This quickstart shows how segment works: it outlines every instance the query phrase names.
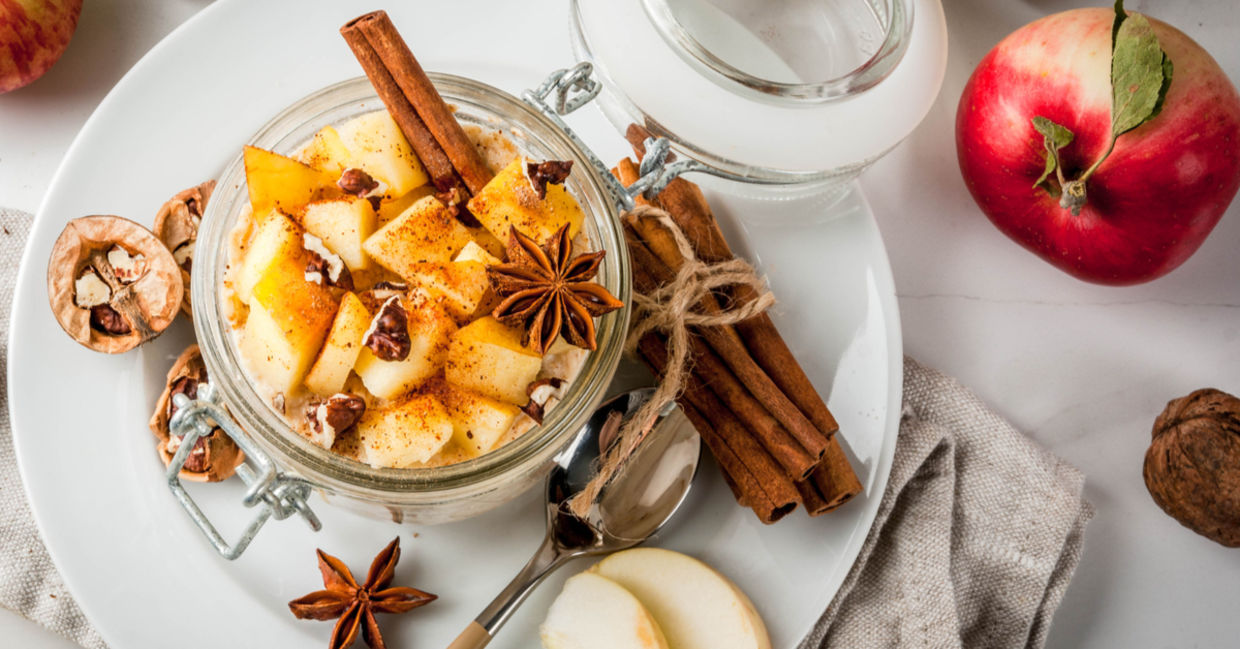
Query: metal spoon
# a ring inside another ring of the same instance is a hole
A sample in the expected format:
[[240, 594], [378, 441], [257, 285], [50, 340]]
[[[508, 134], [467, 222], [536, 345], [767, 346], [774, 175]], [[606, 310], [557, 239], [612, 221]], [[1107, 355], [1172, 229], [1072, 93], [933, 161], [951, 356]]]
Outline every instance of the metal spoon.
[[484, 647], [534, 588], [549, 574], [573, 558], [619, 551], [641, 543], [663, 526], [678, 508], [688, 491], [696, 471], [700, 454], [700, 441], [691, 425], [678, 408], [673, 408], [661, 415], [647, 439], [593, 503], [585, 522], [567, 513], [561, 506], [584, 487], [593, 475], [594, 463], [599, 454], [601, 433], [605, 432], [612, 412], [630, 416], [654, 392], [650, 387], [619, 394], [599, 407], [576, 438], [555, 460], [556, 465], [547, 479], [547, 532], [541, 547], [515, 578], [451, 644], [448, 649], [477, 649]]

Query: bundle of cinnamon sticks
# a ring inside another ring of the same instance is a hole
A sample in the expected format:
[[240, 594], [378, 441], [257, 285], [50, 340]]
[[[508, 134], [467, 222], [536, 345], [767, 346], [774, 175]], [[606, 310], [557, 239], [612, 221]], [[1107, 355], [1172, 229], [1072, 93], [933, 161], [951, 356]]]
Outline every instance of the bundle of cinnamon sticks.
[[[768, 316], [763, 313], [733, 325], [694, 327], [690, 356], [691, 376], [678, 402], [716, 459], [739, 502], [752, 509], [763, 523], [774, 523], [801, 504], [812, 517], [834, 510], [860, 492], [862, 487], [835, 436], [839, 426]], [[684, 261], [671, 231], [650, 216], [631, 213], [624, 217], [625, 234], [631, 256], [635, 290], [646, 295], [673, 281]], [[638, 200], [664, 210], [684, 233], [699, 260], [709, 263], [727, 261], [735, 257], [723, 236], [699, 187], [678, 177], [652, 201]], [[659, 333], [648, 333], [638, 343], [638, 353], [656, 374], [663, 375], [668, 361], [667, 338]], [[720, 313], [728, 302], [746, 304], [757, 297], [750, 286], [737, 286], [725, 295], [703, 298], [696, 307], [702, 313]], [[626, 187], [639, 179], [638, 163], [626, 157], [612, 171]], [[645, 130], [633, 125], [627, 135], [639, 158], [644, 154]]]

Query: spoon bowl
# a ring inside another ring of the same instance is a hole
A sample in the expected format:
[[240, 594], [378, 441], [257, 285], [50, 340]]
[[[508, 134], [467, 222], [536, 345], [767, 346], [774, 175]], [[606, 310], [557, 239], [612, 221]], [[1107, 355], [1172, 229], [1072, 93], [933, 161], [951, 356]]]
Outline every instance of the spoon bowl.
[[683, 502], [695, 477], [700, 455], [700, 441], [694, 429], [679, 409], [673, 406], [661, 413], [649, 435], [595, 499], [582, 520], [567, 510], [567, 503], [590, 482], [603, 446], [610, 443], [620, 419], [633, 415], [653, 394], [653, 388], [641, 388], [620, 394], [600, 405], [583, 429], [555, 459], [555, 466], [547, 478], [546, 499], [547, 532], [541, 546], [524, 568], [452, 644], [448, 649], [476, 649], [486, 645], [533, 589], [554, 570], [573, 558], [614, 552], [638, 545], [662, 528]]

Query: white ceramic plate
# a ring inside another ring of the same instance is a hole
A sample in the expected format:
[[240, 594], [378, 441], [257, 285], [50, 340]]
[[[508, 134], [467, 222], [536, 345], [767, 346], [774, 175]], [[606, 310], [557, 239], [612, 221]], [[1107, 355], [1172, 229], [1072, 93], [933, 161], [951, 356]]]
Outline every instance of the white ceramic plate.
[[[390, 646], [445, 646], [520, 567], [542, 538], [538, 489], [482, 518], [440, 527], [410, 528], [362, 519], [314, 500], [325, 529], [316, 535], [299, 521], [270, 522], [244, 556], [233, 564], [218, 557], [167, 492], [146, 420], [170, 362], [191, 336], [186, 322], [139, 351], [116, 357], [90, 353], [61, 333], [46, 303], [45, 276], [49, 248], [66, 221], [85, 214], [112, 212], [150, 224], [159, 205], [176, 191], [218, 174], [244, 141], [279, 110], [317, 88], [360, 73], [337, 29], [348, 19], [374, 8], [375, 2], [218, 1], [169, 36], [128, 73], [94, 113], [69, 151], [38, 214], [17, 286], [9, 356], [9, 395], [18, 461], [45, 543], [81, 606], [112, 647], [318, 646], [326, 642], [331, 624], [292, 619], [285, 602], [320, 587], [313, 548], [323, 547], [363, 574], [374, 553], [399, 533], [405, 552], [395, 581], [437, 592], [441, 599], [426, 608], [382, 621]], [[846, 575], [872, 523], [894, 451], [901, 383], [901, 338], [890, 269], [873, 219], [863, 199], [854, 194], [830, 211], [830, 220], [812, 227], [736, 226], [728, 214], [757, 209], [721, 201], [718, 208], [739, 247], [760, 263], [781, 300], [775, 317], [838, 418], [867, 494], [832, 515], [812, 520], [798, 513], [766, 528], [737, 505], [709, 462], [677, 518], [652, 544], [692, 553], [719, 567], [753, 597], [779, 648], [793, 647], [811, 627]], [[564, 3], [550, 1], [517, 3], [406, 3], [388, 10], [426, 67], [478, 78], [514, 93], [538, 83], [548, 71], [571, 64]], [[535, 646], [539, 621], [564, 578], [586, 564], [569, 566], [539, 590], [500, 634], [496, 647]], [[247, 519], [236, 481], [191, 491], [231, 539]], [[624, 143], [594, 109], [569, 120], [607, 161], [626, 153]]]

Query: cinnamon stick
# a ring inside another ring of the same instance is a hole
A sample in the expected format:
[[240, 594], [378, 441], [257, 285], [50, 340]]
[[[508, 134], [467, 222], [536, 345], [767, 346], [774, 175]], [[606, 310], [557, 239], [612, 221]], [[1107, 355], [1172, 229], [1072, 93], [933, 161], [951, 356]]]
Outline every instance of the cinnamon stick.
[[375, 90], [422, 163], [437, 191], [449, 192], [462, 184], [449, 158], [429, 130], [408, 98], [404, 95], [392, 74], [384, 64], [382, 58], [356, 23], [372, 14], [368, 14], [346, 24], [340, 31], [356, 57]]
[[[812, 455], [768, 410], [765, 403], [755, 398], [703, 340], [695, 339], [692, 344], [690, 354], [694, 377], [716, 394], [753, 433], [767, 450], [794, 479], [804, 479], [815, 469], [826, 448], [826, 438], [819, 438], [821, 445]], [[633, 261], [631, 265], [635, 289], [642, 293], [650, 293], [657, 289], [660, 283], [650, 272], [651, 267], [660, 263], [626, 222], [625, 229], [626, 240]], [[708, 327], [699, 331], [710, 331], [720, 327]]]
[[686, 400], [682, 399], [680, 405], [683, 411], [715, 458], [720, 467], [722, 475], [739, 503], [753, 510], [759, 519], [768, 523], [774, 522], [793, 510], [797, 506], [795, 502], [776, 503], [763, 488], [762, 483], [727, 444], [723, 437], [719, 435], [709, 421], [694, 407]]
[[[753, 509], [764, 523], [771, 523], [792, 511], [800, 500], [800, 494], [787, 474], [760, 443], [756, 441], [727, 405], [722, 402], [694, 376], [690, 379], [679, 401], [689, 407], [684, 410], [709, 423], [698, 431], [707, 430], [706, 436], [718, 435], [717, 443], [708, 444], [714, 453], [716, 445], [722, 444], [737, 460], [755, 480], [756, 486], [743, 491], [746, 495], [745, 504]], [[638, 352], [658, 375], [666, 371], [667, 357], [666, 345], [658, 335], [651, 333], [639, 340]], [[738, 489], [746, 489], [743, 481], [745, 472], [729, 472]]]
[[833, 510], [844, 504], [863, 491], [863, 487], [851, 466], [841, 446], [838, 438], [833, 436], [831, 440], [831, 445], [824, 456], [823, 463], [811, 474], [810, 479], [827, 504], [820, 513], [825, 513]]
[[470, 192], [476, 194], [488, 183], [493, 174], [400, 35], [386, 13], [381, 10], [363, 15], [346, 24], [342, 31], [348, 40], [352, 32], [359, 32], [373, 49], [397, 85], [447, 156]]

